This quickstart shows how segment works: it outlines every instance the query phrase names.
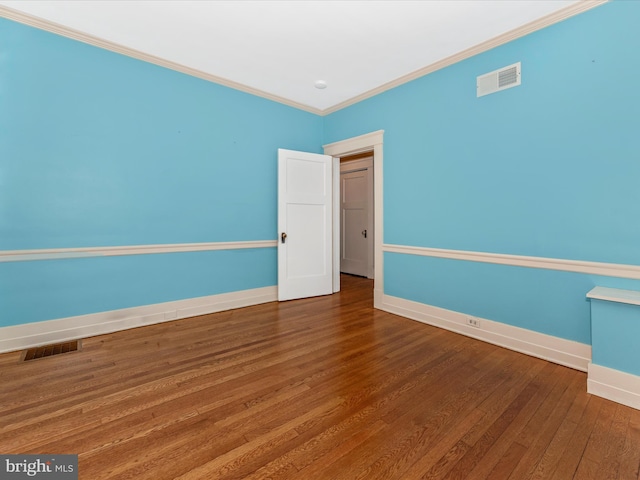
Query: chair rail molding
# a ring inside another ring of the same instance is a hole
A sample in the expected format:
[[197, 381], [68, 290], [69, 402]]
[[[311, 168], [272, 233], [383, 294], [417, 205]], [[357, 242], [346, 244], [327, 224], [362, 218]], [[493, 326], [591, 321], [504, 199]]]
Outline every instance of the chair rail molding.
[[262, 240], [256, 241], [211, 242], [201, 243], [163, 244], [122, 246], [45, 249], [17, 250], [6, 250], [0, 251], [0, 263], [7, 262], [13, 262], [43, 260], [50, 260], [74, 258], [104, 257], [113, 256], [174, 253], [201, 251], [229, 250], [263, 248], [274, 248], [278, 245], [276, 240]]
[[512, 266], [543, 269], [554, 270], [633, 279], [640, 279], [640, 265], [633, 265], [564, 259], [507, 254], [445, 249], [435, 248], [385, 244], [382, 251], [387, 252], [448, 259], [497, 264]]

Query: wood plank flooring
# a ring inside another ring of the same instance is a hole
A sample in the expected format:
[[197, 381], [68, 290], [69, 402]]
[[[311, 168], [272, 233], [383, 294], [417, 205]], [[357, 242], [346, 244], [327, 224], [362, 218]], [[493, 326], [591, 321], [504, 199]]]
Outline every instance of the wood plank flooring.
[[112, 479], [370, 479], [638, 479], [640, 463], [640, 412], [586, 393], [586, 374], [373, 309], [371, 281], [344, 275], [342, 292], [333, 296], [268, 304], [84, 339], [82, 351], [20, 363], [20, 352], [0, 355], [0, 453], [78, 453], [80, 478], [88, 480]]

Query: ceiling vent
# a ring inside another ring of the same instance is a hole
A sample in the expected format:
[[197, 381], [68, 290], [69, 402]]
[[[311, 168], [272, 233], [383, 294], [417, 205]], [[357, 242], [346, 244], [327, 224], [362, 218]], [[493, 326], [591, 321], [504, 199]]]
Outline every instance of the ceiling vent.
[[521, 84], [521, 62], [517, 63], [477, 77], [477, 97], [479, 97], [517, 86]]

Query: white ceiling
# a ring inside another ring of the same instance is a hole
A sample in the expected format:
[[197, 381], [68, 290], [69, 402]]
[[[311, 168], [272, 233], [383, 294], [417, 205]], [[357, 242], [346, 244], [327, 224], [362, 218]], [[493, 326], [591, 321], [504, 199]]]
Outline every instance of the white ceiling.
[[[310, 107], [314, 110], [325, 110], [431, 64], [577, 2], [573, 0], [517, 0], [323, 1], [301, 0], [276, 1], [170, 0], [14, 1], [0, 0], [0, 4], [80, 31], [125, 46]], [[325, 80], [329, 86], [322, 91], [313, 87], [316, 80]]]

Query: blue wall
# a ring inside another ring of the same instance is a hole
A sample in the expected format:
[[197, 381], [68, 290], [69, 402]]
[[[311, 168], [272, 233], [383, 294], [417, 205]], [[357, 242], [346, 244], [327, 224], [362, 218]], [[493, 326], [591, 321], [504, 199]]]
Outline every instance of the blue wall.
[[[640, 2], [615, 1], [421, 78], [337, 112], [324, 119], [325, 144], [383, 128], [384, 132], [384, 243], [392, 244], [640, 265], [640, 138], [638, 131], [640, 56], [633, 54], [640, 49]], [[639, 290], [640, 282], [618, 279], [386, 253], [384, 286], [387, 294], [479, 316], [584, 343], [590, 343], [589, 307], [584, 295], [596, 284]], [[475, 88], [476, 76], [521, 61], [523, 85], [477, 99]]]
[[[638, 139], [640, 57], [632, 53], [640, 49], [640, 2], [615, 1], [384, 93], [323, 118], [253, 96], [1, 19], [0, 24], [0, 250], [274, 239], [276, 235], [276, 148], [320, 152], [321, 145], [377, 130], [385, 130], [384, 223], [385, 243], [640, 265], [640, 145]], [[0, 264], [0, 326], [10, 325], [276, 284], [275, 248], [249, 251], [209, 252]], [[589, 307], [584, 295], [596, 285], [640, 290], [640, 281], [387, 253], [385, 257], [385, 290], [387, 294], [487, 318], [587, 344], [591, 342]], [[480, 98], [475, 97], [475, 77], [521, 60], [522, 86]]]
[[[277, 204], [277, 148], [321, 152], [322, 118], [299, 110], [0, 18], [0, 250], [10, 250], [276, 239]], [[11, 263], [0, 263], [0, 326], [10, 325], [277, 284], [275, 248], [241, 252], [210, 252]]]
[[640, 307], [636, 305], [625, 304], [595, 299], [591, 299], [592, 330], [593, 340], [592, 346], [593, 350], [592, 363], [635, 375], [640, 376], [640, 362], [638, 356], [638, 338], [640, 338]]

